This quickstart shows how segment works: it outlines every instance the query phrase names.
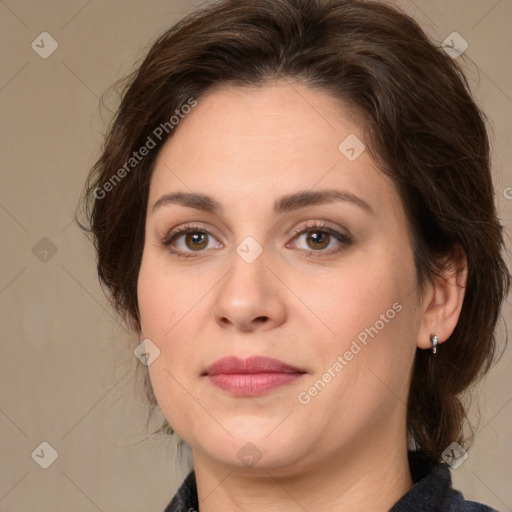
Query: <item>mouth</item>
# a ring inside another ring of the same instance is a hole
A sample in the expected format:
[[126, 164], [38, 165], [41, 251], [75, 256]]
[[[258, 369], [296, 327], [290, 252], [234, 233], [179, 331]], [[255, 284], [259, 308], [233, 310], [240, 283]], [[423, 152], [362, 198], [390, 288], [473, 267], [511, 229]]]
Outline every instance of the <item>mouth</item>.
[[254, 356], [244, 360], [233, 356], [220, 359], [211, 365], [202, 375], [208, 379], [213, 385], [233, 395], [240, 396], [255, 396], [266, 393], [278, 387], [294, 382], [307, 372], [276, 359], [259, 356]]

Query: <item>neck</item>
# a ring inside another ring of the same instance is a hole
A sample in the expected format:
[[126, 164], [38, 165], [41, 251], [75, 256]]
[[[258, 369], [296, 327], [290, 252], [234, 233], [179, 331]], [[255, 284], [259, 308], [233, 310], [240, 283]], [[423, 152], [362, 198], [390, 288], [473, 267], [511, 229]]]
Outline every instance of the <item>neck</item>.
[[321, 510], [327, 512], [344, 510], [374, 512], [388, 511], [413, 485], [408, 463], [405, 432], [391, 438], [384, 439], [379, 435], [352, 442], [323, 460], [316, 461], [315, 466], [293, 471], [262, 469], [253, 473], [229, 466], [220, 465], [217, 461], [194, 451], [194, 463], [199, 502], [201, 512], [250, 512], [264, 510], [268, 512], [278, 511], [283, 512], [302, 510]]

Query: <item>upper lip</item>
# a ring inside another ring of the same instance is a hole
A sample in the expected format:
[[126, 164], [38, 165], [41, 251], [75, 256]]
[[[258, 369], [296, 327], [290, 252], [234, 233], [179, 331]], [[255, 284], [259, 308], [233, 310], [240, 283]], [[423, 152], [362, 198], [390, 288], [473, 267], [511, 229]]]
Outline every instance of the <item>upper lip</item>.
[[244, 374], [267, 373], [305, 373], [304, 371], [281, 361], [277, 359], [260, 356], [253, 356], [246, 359], [241, 359], [234, 356], [220, 358], [206, 369], [206, 374], [210, 375], [219, 374]]

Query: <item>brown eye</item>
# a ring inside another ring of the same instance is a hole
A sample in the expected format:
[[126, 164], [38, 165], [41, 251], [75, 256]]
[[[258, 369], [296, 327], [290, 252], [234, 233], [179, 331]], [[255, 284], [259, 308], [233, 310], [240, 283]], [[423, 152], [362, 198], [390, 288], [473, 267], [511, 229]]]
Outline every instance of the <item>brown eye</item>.
[[193, 250], [199, 250], [205, 248], [207, 245], [207, 234], [203, 233], [190, 232], [185, 234], [185, 243], [187, 247]]
[[[170, 232], [160, 244], [174, 254], [178, 256], [191, 257], [198, 256], [200, 252], [207, 248], [211, 238], [212, 241], [216, 239], [207, 231], [199, 227], [191, 225], [186, 225]], [[212, 245], [216, 246], [221, 245], [220, 243]]]
[[[352, 244], [352, 238], [348, 235], [339, 232], [327, 226], [323, 223], [318, 224], [314, 222], [300, 227], [296, 231], [295, 242], [298, 248], [309, 252], [308, 257], [314, 256], [319, 257], [331, 255], [339, 252]], [[303, 244], [296, 243], [305, 237]]]
[[313, 231], [306, 234], [308, 235], [306, 239], [308, 244], [310, 244], [311, 248], [317, 250], [325, 249], [328, 245], [330, 240], [330, 234], [320, 231]]

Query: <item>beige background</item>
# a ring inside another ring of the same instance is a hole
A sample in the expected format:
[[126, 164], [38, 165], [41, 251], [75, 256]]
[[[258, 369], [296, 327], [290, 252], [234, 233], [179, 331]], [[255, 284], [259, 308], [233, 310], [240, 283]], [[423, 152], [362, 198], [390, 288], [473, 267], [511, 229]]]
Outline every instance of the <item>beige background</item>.
[[[139, 362], [131, 355], [138, 339], [127, 335], [112, 316], [96, 278], [93, 248], [70, 221], [87, 171], [96, 158], [109, 112], [100, 115], [98, 98], [108, 86], [131, 69], [135, 61], [144, 55], [146, 45], [183, 15], [201, 3], [174, 0], [126, 1], [75, 0], [65, 1], [6, 0], [0, 3], [1, 71], [0, 87], [2, 168], [0, 202], [2, 261], [0, 276], [0, 309], [2, 319], [0, 425], [0, 511], [93, 512], [163, 510], [188, 470], [186, 453], [181, 463], [175, 459], [173, 442], [147, 433], [144, 424], [146, 410], [138, 393], [134, 371]], [[512, 4], [511, 0], [406, 0], [399, 2], [438, 43], [455, 30], [467, 40], [468, 73], [475, 96], [491, 120], [494, 137], [494, 173], [499, 213], [510, 231], [512, 215], [512, 146], [512, 77], [510, 70]], [[511, 466], [512, 424], [511, 348], [479, 389], [481, 421], [476, 442], [466, 461], [452, 472], [455, 484], [469, 498], [487, 503], [501, 511], [512, 510]], [[58, 42], [58, 49], [45, 60], [31, 48], [31, 43], [44, 30]], [[58, 457], [48, 469], [42, 469], [30, 455], [45, 440], [58, 452]], [[504, 314], [511, 326], [510, 303]]]

